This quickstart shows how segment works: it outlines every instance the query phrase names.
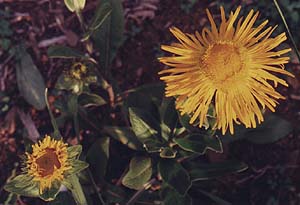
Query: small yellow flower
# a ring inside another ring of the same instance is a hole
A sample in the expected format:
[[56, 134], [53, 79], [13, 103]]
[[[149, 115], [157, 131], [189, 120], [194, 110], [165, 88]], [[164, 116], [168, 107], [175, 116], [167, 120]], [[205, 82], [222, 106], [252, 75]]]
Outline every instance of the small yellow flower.
[[[182, 115], [187, 114], [191, 116], [190, 123], [194, 123], [198, 119], [201, 128], [206, 118], [210, 103], [214, 105], [216, 113], [216, 119], [215, 128], [222, 129], [222, 135], [229, 129], [232, 135], [234, 132], [233, 122], [238, 124], [242, 123], [248, 128], [254, 128], [263, 121], [263, 115], [261, 109], [266, 107], [274, 112], [278, 99], [284, 99], [284, 97], [274, 89], [278, 83], [288, 87], [287, 82], [271, 73], [278, 73], [294, 77], [284, 69], [284, 64], [288, 63], [290, 57], [281, 57], [281, 55], [289, 52], [291, 48], [273, 51], [277, 46], [287, 39], [284, 32], [273, 38], [270, 36], [276, 27], [269, 27], [263, 30], [269, 21], [266, 20], [256, 27], [253, 26], [259, 14], [251, 10], [245, 19], [241, 18], [235, 23], [238, 17], [241, 7], [239, 7], [226, 19], [223, 7], [221, 7], [221, 25], [217, 27], [209, 10], [206, 10], [208, 18], [212, 28], [203, 28], [200, 34], [197, 30], [195, 35], [183, 33], [178, 29], [173, 27], [170, 30], [179, 42], [171, 45], [162, 45], [161, 48], [176, 55], [169, 57], [160, 57], [159, 61], [172, 68], [160, 72], [159, 74], [169, 74], [160, 78], [166, 82], [166, 96], [176, 96], [176, 107]], [[273, 80], [274, 86], [269, 83]]]
[[54, 181], [63, 181], [65, 172], [71, 168], [70, 163], [69, 165], [68, 159], [67, 144], [60, 140], [51, 139], [51, 136], [46, 136], [43, 140], [36, 144], [32, 145], [32, 154], [26, 152], [26, 167], [28, 174], [33, 177], [32, 180], [39, 183], [39, 189], [41, 194], [46, 189], [50, 189]]
[[85, 65], [81, 63], [76, 63], [74, 64], [73, 64], [70, 71], [70, 75], [74, 78], [78, 80], [82, 80], [83, 76], [87, 73], [87, 69], [86, 65]]

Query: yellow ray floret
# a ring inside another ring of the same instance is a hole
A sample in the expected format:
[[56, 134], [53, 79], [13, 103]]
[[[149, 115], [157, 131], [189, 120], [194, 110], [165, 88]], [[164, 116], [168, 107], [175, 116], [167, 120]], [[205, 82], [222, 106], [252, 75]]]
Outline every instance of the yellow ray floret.
[[[215, 127], [222, 130], [222, 135], [229, 129], [232, 135], [234, 132], [234, 123], [238, 124], [242, 123], [248, 128], [255, 128], [257, 124], [263, 122], [263, 117], [261, 109], [266, 107], [274, 112], [278, 99], [284, 99], [284, 97], [273, 88], [280, 84], [288, 86], [287, 82], [272, 73], [277, 73], [293, 77], [293, 75], [284, 69], [284, 64], [288, 63], [289, 57], [280, 56], [287, 53], [292, 49], [273, 50], [280, 44], [287, 39], [284, 32], [275, 37], [270, 37], [275, 28], [270, 27], [265, 28], [268, 22], [267, 20], [256, 27], [253, 26], [259, 14], [251, 10], [244, 20], [242, 16], [237, 22], [237, 20], [241, 7], [239, 7], [226, 18], [223, 7], [221, 7], [221, 22], [218, 28], [209, 10], [206, 10], [209, 22], [211, 23], [210, 29], [204, 27], [201, 33], [187, 34], [182, 32], [177, 28], [173, 27], [169, 30], [176, 37], [179, 42], [171, 45], [162, 45], [160, 48], [176, 55], [168, 57], [162, 57], [158, 60], [171, 68], [162, 71], [158, 74], [164, 74], [160, 79], [166, 82], [166, 96], [172, 96], [176, 97], [176, 107], [182, 114], [189, 114], [191, 117], [190, 123], [194, 123], [198, 119], [200, 128], [205, 121], [209, 106], [212, 102], [216, 111], [216, 122]], [[273, 81], [273, 85], [269, 84]]]
[[53, 182], [57, 180], [60, 182], [64, 179], [64, 172], [72, 168], [68, 162], [67, 144], [61, 140], [57, 140], [53, 139], [49, 136], [47, 136], [42, 140], [32, 146], [32, 154], [26, 152], [26, 166], [28, 174], [33, 177], [33, 181], [38, 182], [39, 184], [40, 194], [46, 189], [50, 189]]

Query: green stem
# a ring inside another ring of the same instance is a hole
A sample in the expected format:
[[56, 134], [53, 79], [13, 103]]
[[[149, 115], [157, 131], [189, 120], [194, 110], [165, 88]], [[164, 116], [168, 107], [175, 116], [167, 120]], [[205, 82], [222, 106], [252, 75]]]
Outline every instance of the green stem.
[[76, 95], [71, 95], [69, 99], [69, 103], [70, 103], [69, 105], [71, 109], [71, 111], [73, 114], [73, 122], [76, 136], [79, 144], [80, 144], [80, 131], [79, 127], [78, 112], [78, 99], [79, 95], [75, 94]]
[[71, 191], [74, 198], [74, 201], [75, 199], [77, 205], [88, 205], [88, 204], [85, 197], [84, 193], [82, 189], [82, 187], [79, 181], [79, 179], [75, 174], [71, 176], [70, 175], [70, 180], [72, 187]]
[[46, 105], [50, 116], [52, 127], [53, 125], [54, 132], [54, 136], [51, 136], [56, 139], [60, 139], [61, 137], [60, 131], [59, 131], [57, 123], [51, 110], [50, 107], [48, 100], [48, 88], [46, 88], [45, 91], [45, 99]]
[[274, 3], [276, 8], [278, 11], [278, 12], [280, 15], [286, 29], [291, 41], [297, 56], [300, 63], [300, 54], [297, 48], [297, 46], [291, 33], [286, 21], [281, 9], [277, 1], [278, 0], [273, 0]]
[[80, 10], [78, 11], [76, 11], [76, 15], [79, 21], [81, 28], [84, 33], [86, 32], [86, 26], [84, 22], [83, 17]]

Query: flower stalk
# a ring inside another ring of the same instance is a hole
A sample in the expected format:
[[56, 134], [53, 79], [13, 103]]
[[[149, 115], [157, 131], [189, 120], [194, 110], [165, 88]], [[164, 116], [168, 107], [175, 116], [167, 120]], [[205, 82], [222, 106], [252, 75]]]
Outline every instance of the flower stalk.
[[75, 175], [73, 175], [69, 177], [69, 182], [71, 183], [71, 187], [68, 188], [70, 189], [75, 201], [76, 201], [77, 205], [86, 205], [88, 204], [84, 193], [81, 185], [79, 181], [79, 178]]

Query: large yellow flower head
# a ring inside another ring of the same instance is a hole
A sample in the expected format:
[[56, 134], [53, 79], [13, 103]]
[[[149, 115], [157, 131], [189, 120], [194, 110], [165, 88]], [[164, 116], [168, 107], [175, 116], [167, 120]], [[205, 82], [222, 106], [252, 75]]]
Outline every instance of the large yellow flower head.
[[69, 146], [65, 143], [64, 143], [62, 139], [58, 140], [47, 135], [43, 139], [32, 145], [30, 151], [25, 153], [24, 162], [23, 173], [18, 175], [12, 179], [9, 180], [4, 187], [5, 190], [16, 194], [31, 197], [39, 197], [46, 201], [54, 200], [57, 195], [62, 184], [63, 184], [69, 188], [74, 186], [68, 186], [73, 182], [69, 180], [82, 170], [86, 168], [88, 164], [78, 159], [82, 149], [81, 145]]
[[[169, 57], [163, 57], [159, 58], [160, 62], [172, 67], [168, 69], [160, 72], [160, 74], [169, 74], [160, 78], [166, 82], [166, 96], [176, 96], [176, 107], [182, 115], [185, 114], [191, 115], [190, 124], [199, 119], [199, 127], [203, 126], [210, 104], [214, 104], [216, 115], [216, 119], [215, 128], [222, 129], [222, 135], [229, 129], [232, 135], [234, 132], [234, 122], [238, 124], [242, 123], [248, 128], [255, 128], [257, 124], [263, 122], [263, 117], [261, 109], [266, 107], [274, 112], [277, 103], [277, 99], [284, 99], [284, 97], [274, 89], [278, 83], [288, 87], [287, 82], [271, 73], [278, 73], [290, 76], [294, 76], [284, 69], [284, 64], [288, 63], [290, 57], [281, 57], [281, 55], [290, 52], [291, 48], [273, 51], [277, 46], [287, 39], [285, 33], [283, 33], [275, 37], [270, 37], [276, 27], [269, 27], [264, 29], [268, 22], [267, 20], [256, 27], [253, 26], [259, 14], [251, 10], [245, 19], [242, 17], [237, 21], [241, 7], [239, 7], [226, 19], [223, 7], [221, 7], [221, 22], [219, 28], [215, 23], [212, 16], [208, 10], [206, 10], [208, 18], [212, 28], [203, 28], [201, 33], [196, 31], [195, 35], [183, 33], [178, 29], [173, 27], [170, 30], [179, 42], [171, 45], [162, 45], [160, 48], [176, 55]], [[273, 80], [274, 86], [269, 83]]]
[[36, 144], [32, 145], [32, 154], [26, 153], [26, 166], [28, 174], [34, 178], [32, 180], [39, 183], [40, 194], [46, 189], [50, 189], [53, 182], [57, 181], [62, 181], [67, 170], [71, 169], [68, 159], [67, 144], [60, 140], [51, 139], [50, 136], [46, 136], [43, 140]]

